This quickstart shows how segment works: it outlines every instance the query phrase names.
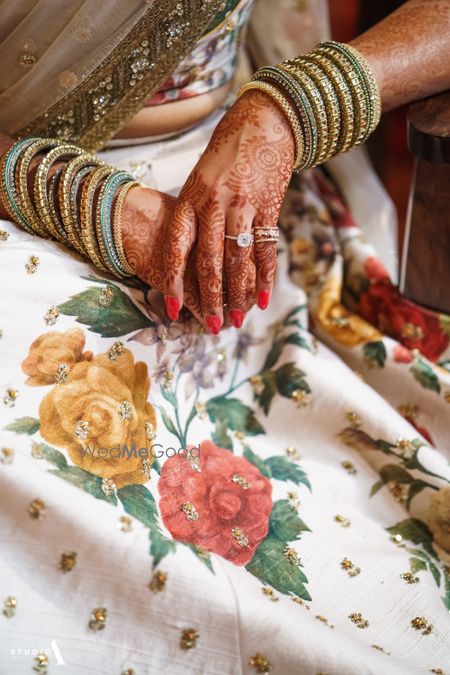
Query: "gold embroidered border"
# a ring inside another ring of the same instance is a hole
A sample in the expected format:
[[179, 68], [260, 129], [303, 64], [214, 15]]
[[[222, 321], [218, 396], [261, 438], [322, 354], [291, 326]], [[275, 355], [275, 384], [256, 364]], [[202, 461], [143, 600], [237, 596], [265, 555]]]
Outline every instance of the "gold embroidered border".
[[71, 141], [90, 151], [98, 150], [141, 108], [144, 101], [160, 87], [192, 47], [224, 4], [223, 0], [157, 0], [154, 6], [147, 11], [121, 42], [96, 69], [73, 90], [19, 133], [18, 138], [33, 135], [43, 135]]

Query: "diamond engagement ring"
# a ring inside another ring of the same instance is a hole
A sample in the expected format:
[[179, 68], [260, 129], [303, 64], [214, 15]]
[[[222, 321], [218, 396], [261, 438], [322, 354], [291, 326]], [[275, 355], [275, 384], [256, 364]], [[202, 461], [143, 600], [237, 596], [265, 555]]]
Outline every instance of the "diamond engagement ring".
[[238, 247], [245, 248], [249, 247], [253, 244], [254, 240], [253, 234], [249, 233], [241, 233], [236, 236], [229, 235], [225, 235], [225, 239], [231, 239], [236, 241]]

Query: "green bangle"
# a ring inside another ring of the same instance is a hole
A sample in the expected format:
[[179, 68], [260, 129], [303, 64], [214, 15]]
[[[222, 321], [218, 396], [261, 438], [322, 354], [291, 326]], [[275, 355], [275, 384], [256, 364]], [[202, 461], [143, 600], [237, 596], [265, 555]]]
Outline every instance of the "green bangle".
[[5, 208], [13, 221], [22, 225], [26, 231], [34, 234], [34, 230], [23, 213], [20, 207], [15, 182], [15, 174], [17, 162], [22, 152], [38, 139], [33, 137], [24, 139], [16, 142], [3, 156], [0, 163], [0, 194]]
[[127, 277], [132, 276], [122, 267], [114, 242], [112, 227], [112, 209], [115, 196], [118, 189], [123, 184], [135, 181], [135, 177], [124, 171], [118, 170], [111, 174], [106, 180], [102, 186], [101, 192], [99, 196], [97, 212], [97, 239], [102, 253], [103, 261], [111, 272], [117, 276], [122, 277]]

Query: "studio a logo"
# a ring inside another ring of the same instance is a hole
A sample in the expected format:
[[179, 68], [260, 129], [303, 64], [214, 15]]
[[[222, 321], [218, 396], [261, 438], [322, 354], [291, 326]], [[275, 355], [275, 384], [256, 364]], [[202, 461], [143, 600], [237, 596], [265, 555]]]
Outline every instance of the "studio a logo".
[[53, 653], [56, 659], [57, 666], [58, 665], [66, 665], [55, 639], [54, 638], [51, 642], [50, 646]]
[[64, 659], [55, 639], [53, 639], [50, 644], [50, 648], [10, 648], [10, 655], [12, 659], [17, 660], [30, 657], [34, 658], [36, 665], [33, 669], [39, 673], [46, 673], [49, 662], [53, 654], [57, 666], [58, 665], [64, 666], [67, 665]]

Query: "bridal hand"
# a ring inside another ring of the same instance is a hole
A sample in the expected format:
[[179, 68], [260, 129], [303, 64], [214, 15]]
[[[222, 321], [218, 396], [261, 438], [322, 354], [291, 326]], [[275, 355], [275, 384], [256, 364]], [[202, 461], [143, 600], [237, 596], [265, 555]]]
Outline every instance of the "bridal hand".
[[214, 333], [218, 333], [224, 321], [223, 305], [225, 300], [233, 325], [240, 328], [248, 307], [250, 272], [252, 263], [256, 266], [256, 294], [259, 307], [264, 310], [268, 304], [273, 285], [276, 267], [276, 242], [255, 243], [252, 247], [240, 248], [235, 241], [224, 236], [236, 237], [241, 233], [251, 233], [254, 227], [276, 227], [281, 206], [291, 175], [294, 158], [294, 141], [289, 123], [271, 98], [262, 92], [250, 91], [239, 98], [218, 125], [205, 151], [183, 187], [175, 207], [173, 221], [167, 230], [164, 248], [164, 287], [167, 314], [175, 320], [183, 303], [185, 272], [192, 262], [189, 257], [194, 245], [198, 246], [195, 261], [201, 313], [207, 328]]

